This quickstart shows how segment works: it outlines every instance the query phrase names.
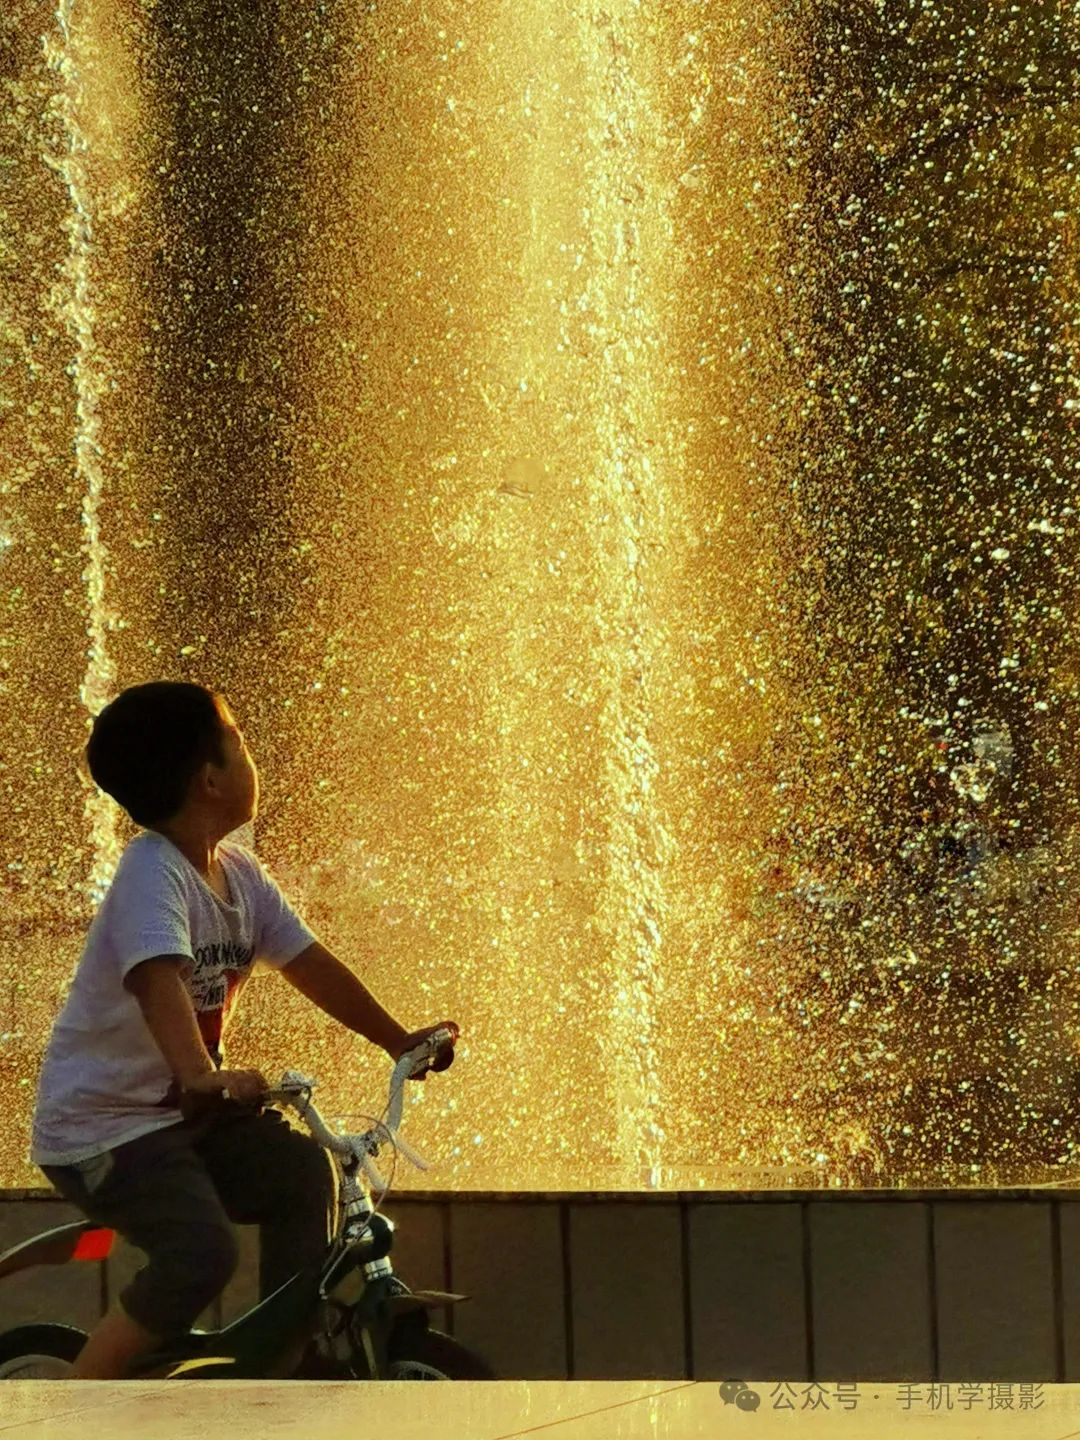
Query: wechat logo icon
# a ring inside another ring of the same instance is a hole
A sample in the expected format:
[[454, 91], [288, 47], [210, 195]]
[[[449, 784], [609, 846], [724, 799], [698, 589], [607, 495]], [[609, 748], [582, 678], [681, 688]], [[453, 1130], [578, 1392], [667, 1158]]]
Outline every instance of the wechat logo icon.
[[760, 1406], [760, 1396], [747, 1386], [746, 1382], [739, 1380], [729, 1380], [720, 1385], [719, 1392], [721, 1398], [725, 1404], [733, 1403], [743, 1411], [754, 1411]]

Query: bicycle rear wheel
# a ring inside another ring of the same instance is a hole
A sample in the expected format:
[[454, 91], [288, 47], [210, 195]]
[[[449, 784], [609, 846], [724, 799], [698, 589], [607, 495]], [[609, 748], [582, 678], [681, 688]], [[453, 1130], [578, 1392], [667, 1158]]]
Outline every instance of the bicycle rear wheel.
[[66, 1379], [87, 1339], [86, 1331], [57, 1324], [39, 1324], [19, 1327], [0, 1336], [0, 1379], [37, 1380]]

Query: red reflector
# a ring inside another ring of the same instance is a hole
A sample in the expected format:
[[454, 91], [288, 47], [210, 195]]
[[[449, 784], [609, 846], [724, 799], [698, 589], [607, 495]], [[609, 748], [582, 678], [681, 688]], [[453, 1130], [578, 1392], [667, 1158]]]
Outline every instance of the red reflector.
[[95, 1228], [84, 1233], [77, 1242], [72, 1258], [76, 1260], [102, 1260], [110, 1254], [116, 1232], [108, 1228]]

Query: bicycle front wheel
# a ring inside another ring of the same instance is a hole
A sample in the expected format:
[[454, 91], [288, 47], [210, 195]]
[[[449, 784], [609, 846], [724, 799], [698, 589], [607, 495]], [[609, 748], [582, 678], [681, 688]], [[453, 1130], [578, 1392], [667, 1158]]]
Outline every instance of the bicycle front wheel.
[[495, 1373], [483, 1358], [444, 1333], [432, 1329], [418, 1330], [413, 1328], [399, 1332], [391, 1341], [387, 1380], [481, 1380], [496, 1379]]

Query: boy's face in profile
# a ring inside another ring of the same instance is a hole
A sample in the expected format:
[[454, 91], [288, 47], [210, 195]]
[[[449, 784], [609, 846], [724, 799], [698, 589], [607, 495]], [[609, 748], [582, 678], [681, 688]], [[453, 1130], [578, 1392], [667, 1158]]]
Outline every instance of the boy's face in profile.
[[254, 817], [257, 812], [259, 791], [258, 774], [242, 732], [225, 701], [218, 699], [218, 707], [224, 729], [225, 766], [221, 771], [213, 766], [221, 800], [228, 810], [228, 818], [238, 827]]

